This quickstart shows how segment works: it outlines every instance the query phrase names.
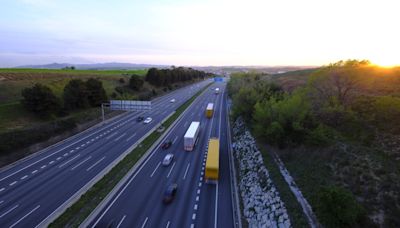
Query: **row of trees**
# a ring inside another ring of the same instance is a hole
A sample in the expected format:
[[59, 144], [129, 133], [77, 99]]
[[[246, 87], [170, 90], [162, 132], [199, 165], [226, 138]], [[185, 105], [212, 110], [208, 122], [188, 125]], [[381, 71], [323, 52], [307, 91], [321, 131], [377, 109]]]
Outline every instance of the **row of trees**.
[[97, 107], [103, 102], [107, 100], [107, 96], [101, 81], [97, 79], [92, 78], [85, 81], [78, 79], [70, 80], [64, 88], [62, 100], [56, 96], [48, 86], [39, 83], [30, 88], [25, 88], [22, 92], [23, 99], [21, 101], [22, 105], [28, 110], [41, 117], [47, 117], [54, 114], [57, 115], [62, 115], [69, 111], [91, 107]]
[[195, 70], [191, 68], [177, 67], [178, 68], [173, 67], [172, 69], [164, 69], [150, 68], [147, 73], [145, 79], [148, 82], [153, 85], [158, 87], [163, 86], [168, 86], [174, 83], [188, 81], [198, 79], [203, 79], [211, 75], [201, 71]]

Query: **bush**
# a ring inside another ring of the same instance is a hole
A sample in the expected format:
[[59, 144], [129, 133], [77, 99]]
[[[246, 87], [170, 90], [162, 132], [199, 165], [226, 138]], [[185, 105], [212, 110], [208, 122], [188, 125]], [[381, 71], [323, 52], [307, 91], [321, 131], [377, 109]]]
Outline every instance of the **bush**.
[[21, 102], [24, 107], [35, 114], [43, 117], [47, 117], [52, 114], [58, 113], [60, 111], [61, 107], [59, 99], [56, 97], [49, 87], [40, 84], [36, 84], [31, 88], [26, 88], [21, 91], [23, 99], [22, 98]]
[[85, 82], [86, 90], [87, 88], [88, 98], [89, 104], [93, 107], [100, 106], [103, 102], [107, 101], [107, 95], [105, 90], [101, 81], [97, 79], [90, 78]]
[[310, 107], [301, 90], [290, 96], [285, 96], [280, 100], [273, 98], [257, 104], [255, 105], [254, 118], [254, 130], [256, 135], [266, 138], [267, 141], [273, 144], [282, 146], [293, 143], [296, 144], [303, 142], [308, 132], [309, 128], [313, 128], [313, 119], [311, 115]]
[[328, 145], [336, 139], [338, 138], [337, 133], [335, 130], [323, 124], [319, 124], [317, 128], [310, 130], [306, 138], [306, 142], [308, 145], [319, 146], [324, 146]]
[[89, 95], [85, 82], [79, 79], [73, 79], [65, 86], [64, 91], [63, 97], [64, 101], [64, 107], [69, 110], [71, 110], [89, 107], [89, 103], [88, 96]]
[[0, 154], [7, 154], [11, 152], [31, 145], [48, 139], [55, 135], [59, 134], [67, 130], [73, 129], [76, 125], [74, 119], [70, 118], [67, 119], [54, 121], [25, 129], [17, 130], [10, 132], [0, 133]]
[[365, 209], [357, 202], [352, 193], [342, 188], [334, 186], [320, 188], [321, 189], [318, 194], [317, 211], [318, 217], [322, 223], [327, 227], [351, 227], [361, 223], [366, 213]]
[[136, 75], [132, 75], [130, 78], [129, 83], [129, 87], [134, 90], [138, 91], [143, 87], [144, 81], [140, 76]]

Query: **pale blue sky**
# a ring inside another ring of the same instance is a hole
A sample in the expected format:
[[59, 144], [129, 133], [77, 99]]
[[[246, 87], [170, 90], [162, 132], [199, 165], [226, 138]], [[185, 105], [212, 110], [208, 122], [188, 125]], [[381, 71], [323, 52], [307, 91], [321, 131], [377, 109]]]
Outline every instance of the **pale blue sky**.
[[141, 0], [2, 0], [0, 20], [0, 67], [57, 62], [82, 63], [109, 62], [122, 62], [181, 65], [318, 65], [349, 58], [369, 59], [377, 64], [391, 65], [400, 63], [400, 33], [398, 27], [400, 21], [399, 4], [396, 0], [256, 0], [239, 1], [231, 0]]

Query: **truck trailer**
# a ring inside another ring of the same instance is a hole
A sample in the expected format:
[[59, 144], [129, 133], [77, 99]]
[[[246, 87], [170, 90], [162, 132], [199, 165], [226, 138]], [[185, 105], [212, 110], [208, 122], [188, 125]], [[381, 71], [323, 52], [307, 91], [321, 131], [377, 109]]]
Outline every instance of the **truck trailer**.
[[205, 182], [208, 183], [217, 183], [219, 178], [219, 139], [217, 138], [210, 138], [208, 148], [207, 158], [206, 162], [205, 173]]
[[199, 132], [200, 126], [200, 122], [195, 122], [195, 121], [190, 124], [190, 125], [184, 136], [184, 150], [187, 151], [191, 151], [193, 150], [197, 140]]
[[206, 116], [207, 118], [211, 118], [213, 114], [213, 110], [214, 104], [212, 103], [208, 103], [206, 110]]

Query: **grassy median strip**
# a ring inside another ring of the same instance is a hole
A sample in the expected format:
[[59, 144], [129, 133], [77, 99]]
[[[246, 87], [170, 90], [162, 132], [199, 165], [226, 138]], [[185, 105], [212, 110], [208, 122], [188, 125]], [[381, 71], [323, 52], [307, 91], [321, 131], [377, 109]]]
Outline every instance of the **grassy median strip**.
[[[109, 193], [115, 186], [129, 171], [163, 133], [155, 131], [145, 139], [130, 153], [88, 191], [75, 203], [69, 208], [48, 227], [78, 227], [86, 218]], [[180, 106], [172, 116], [165, 121], [162, 125], [167, 129], [188, 107], [202, 92], [208, 88], [210, 84], [198, 92], [190, 99]]]

